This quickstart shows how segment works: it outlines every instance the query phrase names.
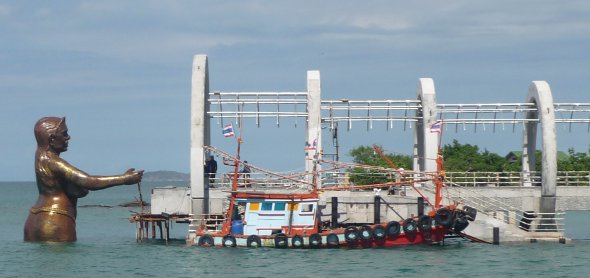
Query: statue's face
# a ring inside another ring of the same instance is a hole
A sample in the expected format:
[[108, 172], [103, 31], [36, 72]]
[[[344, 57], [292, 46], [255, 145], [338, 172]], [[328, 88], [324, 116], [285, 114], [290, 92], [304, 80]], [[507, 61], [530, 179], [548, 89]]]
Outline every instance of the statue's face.
[[56, 134], [51, 135], [50, 140], [50, 146], [55, 152], [59, 153], [67, 151], [69, 139], [70, 139], [67, 126], [64, 121], [58, 128], [55, 133]]

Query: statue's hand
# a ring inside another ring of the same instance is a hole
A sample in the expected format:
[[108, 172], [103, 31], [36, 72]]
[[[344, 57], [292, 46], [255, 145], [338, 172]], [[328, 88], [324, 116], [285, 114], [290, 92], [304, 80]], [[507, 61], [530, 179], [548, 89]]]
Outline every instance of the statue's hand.
[[141, 180], [142, 179], [144, 170], [135, 171], [135, 169], [134, 168], [130, 168], [124, 173], [125, 179], [125, 184], [132, 184], [139, 183]]

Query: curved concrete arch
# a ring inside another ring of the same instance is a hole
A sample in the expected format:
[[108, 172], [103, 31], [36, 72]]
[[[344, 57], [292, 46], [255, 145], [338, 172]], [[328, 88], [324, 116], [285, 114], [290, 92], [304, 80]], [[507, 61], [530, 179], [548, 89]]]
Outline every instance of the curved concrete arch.
[[430, 133], [430, 126], [437, 121], [436, 94], [433, 78], [420, 78], [417, 89], [417, 98], [421, 103], [422, 109], [418, 111], [416, 115], [418, 119], [414, 133], [413, 164], [414, 171], [421, 172], [435, 172], [437, 169], [436, 161], [438, 149], [438, 137], [436, 133]]
[[[557, 148], [555, 122], [555, 115], [552, 94], [548, 83], [544, 81], [534, 81], [529, 87], [527, 98], [527, 102], [534, 103], [537, 109], [536, 112], [531, 112], [527, 113], [527, 119], [539, 119], [542, 126], [542, 131], [541, 135], [542, 143], [542, 196], [555, 196], [556, 192], [557, 158]], [[537, 134], [537, 122], [530, 122], [525, 124], [523, 154], [523, 172], [533, 170], [535, 166], [535, 157]]]
[[[535, 104], [536, 108], [536, 112], [531, 112], [527, 113], [527, 118], [532, 119], [539, 119], [542, 126], [542, 131], [541, 135], [542, 143], [542, 148], [541, 197], [539, 201], [539, 211], [542, 213], [555, 213], [556, 203], [557, 156], [557, 149], [554, 105], [551, 91], [547, 82], [543, 81], [533, 81], [528, 90], [527, 101]], [[523, 169], [523, 176], [526, 177], [535, 166], [535, 156], [537, 132], [537, 124], [535, 121], [525, 124], [524, 136], [523, 157], [522, 163]], [[541, 220], [544, 229], [550, 228], [554, 223], [553, 216], [545, 215], [540, 215], [549, 219]]]

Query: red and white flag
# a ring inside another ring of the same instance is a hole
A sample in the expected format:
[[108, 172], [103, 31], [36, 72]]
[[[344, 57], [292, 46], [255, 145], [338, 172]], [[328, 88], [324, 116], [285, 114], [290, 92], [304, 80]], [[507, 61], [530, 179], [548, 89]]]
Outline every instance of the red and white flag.
[[232, 124], [228, 124], [226, 125], [225, 125], [222, 132], [225, 137], [233, 137], [235, 135]]
[[442, 120], [439, 120], [437, 121], [431, 125], [430, 130], [431, 133], [442, 133], [442, 127], [443, 123]]

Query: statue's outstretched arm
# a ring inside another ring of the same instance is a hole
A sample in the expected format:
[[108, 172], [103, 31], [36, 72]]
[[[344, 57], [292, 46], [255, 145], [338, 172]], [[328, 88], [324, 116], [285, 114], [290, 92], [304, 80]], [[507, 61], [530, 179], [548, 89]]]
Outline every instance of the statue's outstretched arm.
[[98, 190], [108, 188], [114, 186], [126, 184], [132, 184], [140, 182], [144, 171], [136, 171], [132, 168], [120, 175], [106, 176], [93, 176], [69, 164], [66, 160], [60, 159], [59, 161], [55, 161], [54, 165], [56, 172], [61, 174], [66, 181], [71, 184], [90, 190]]

